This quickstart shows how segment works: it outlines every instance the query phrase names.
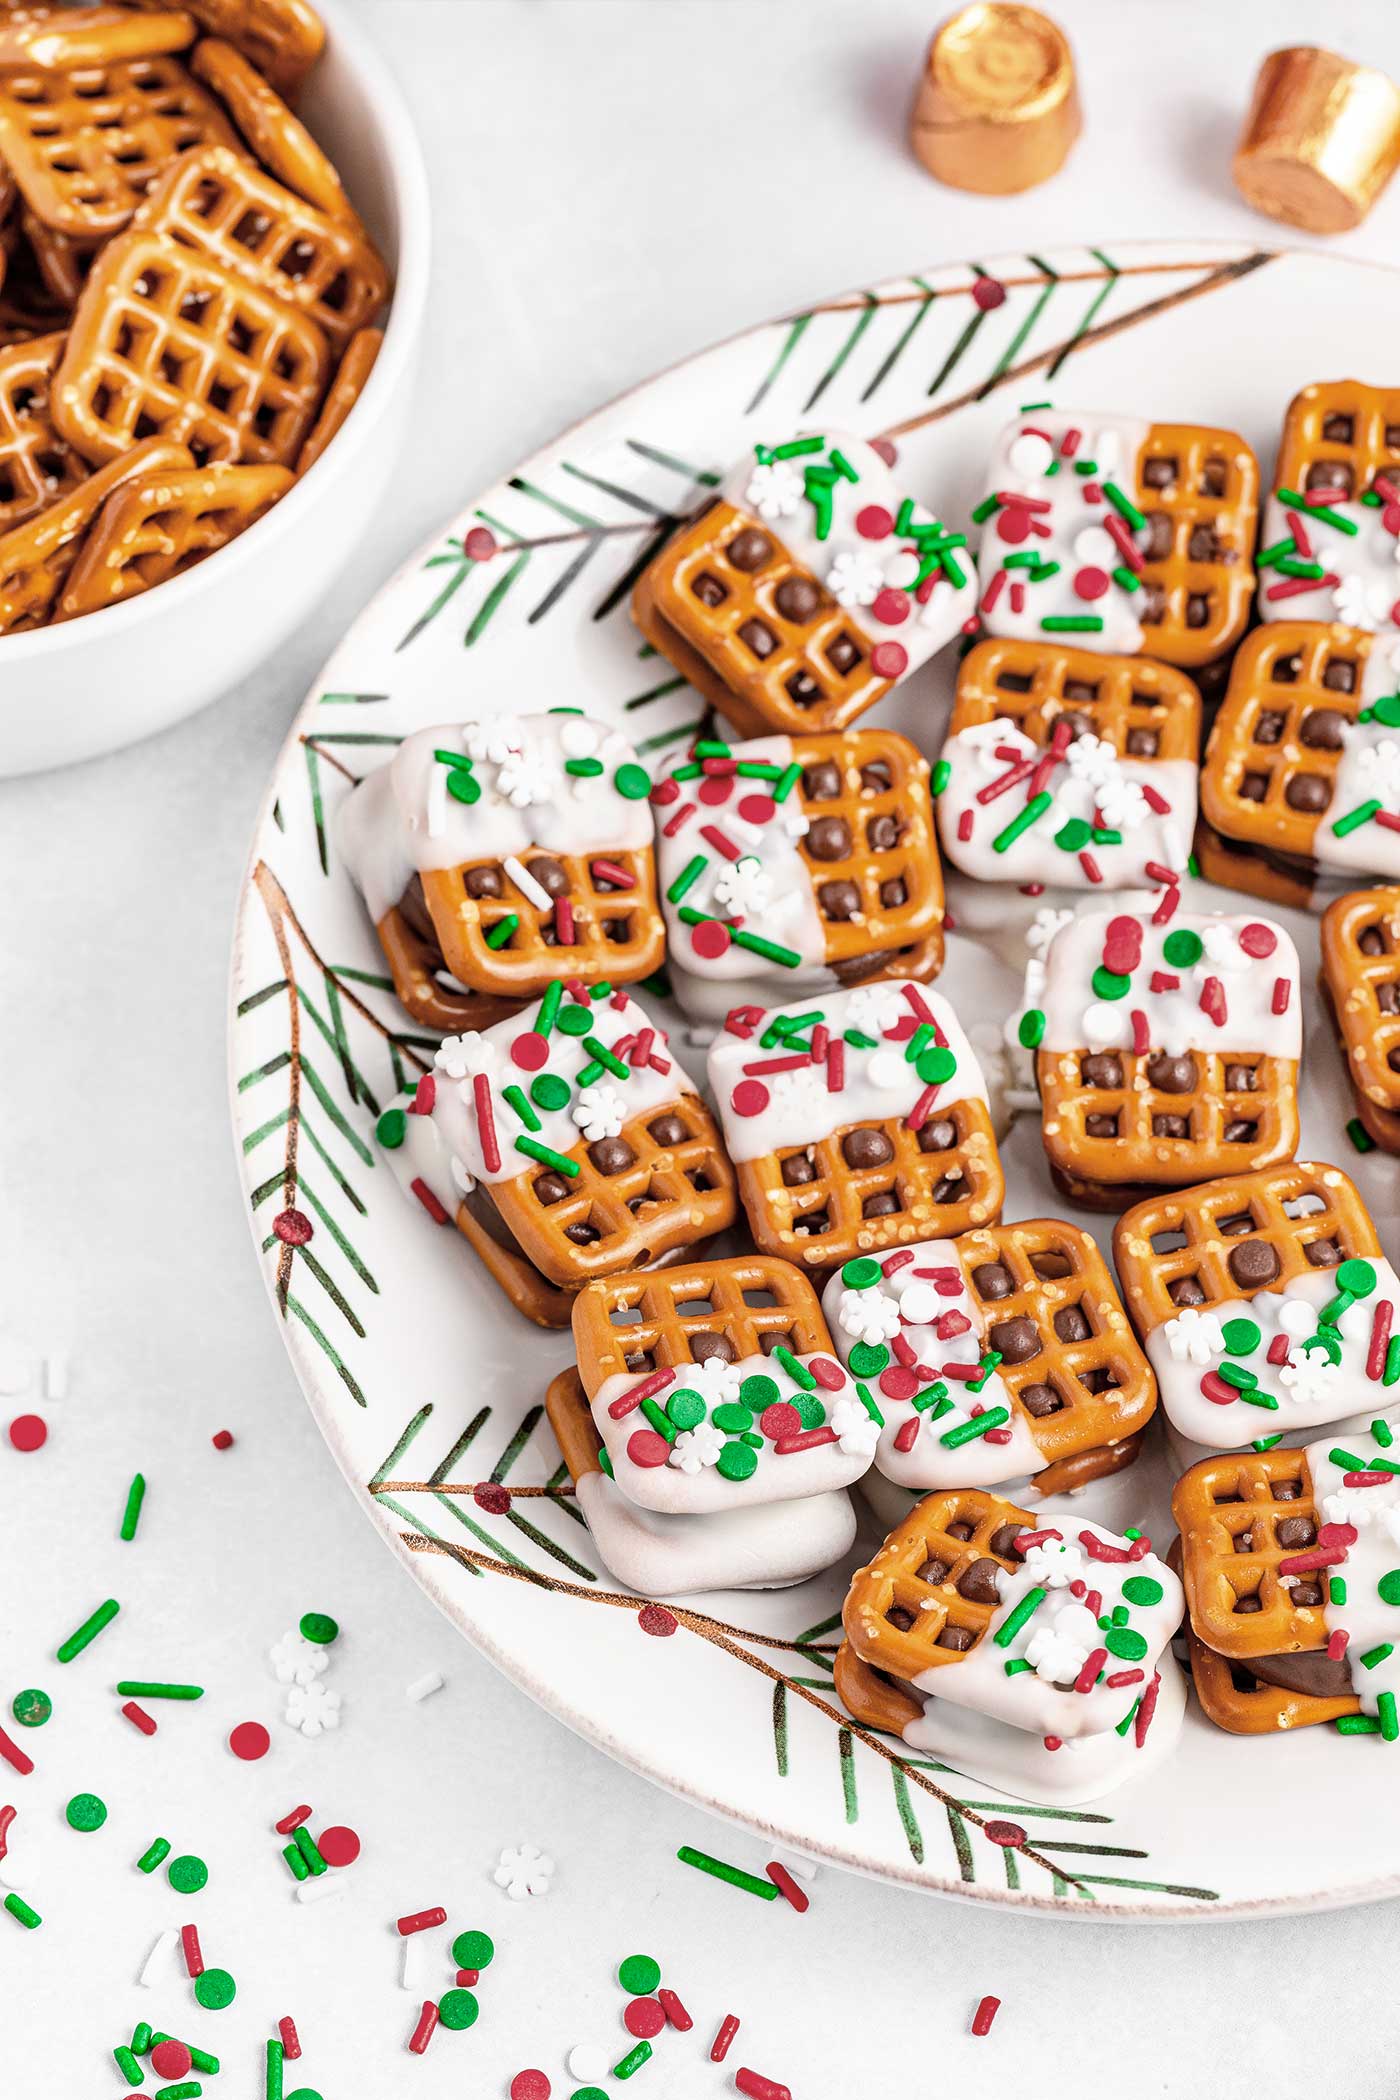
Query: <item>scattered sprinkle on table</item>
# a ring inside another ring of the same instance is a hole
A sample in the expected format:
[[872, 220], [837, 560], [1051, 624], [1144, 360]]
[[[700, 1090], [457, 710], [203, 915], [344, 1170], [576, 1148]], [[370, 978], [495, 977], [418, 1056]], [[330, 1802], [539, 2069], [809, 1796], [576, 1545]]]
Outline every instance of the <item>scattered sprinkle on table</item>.
[[405, 1936], [444, 1924], [447, 1916], [445, 1909], [440, 1906], [435, 1906], [416, 1913], [405, 1914], [397, 1919], [396, 1923], [399, 1934]]
[[464, 1988], [452, 1988], [443, 1994], [438, 2004], [438, 2017], [445, 2028], [455, 2031], [465, 2030], [474, 2024], [479, 2014], [479, 2002], [472, 1992]]
[[205, 1966], [197, 1930], [193, 1923], [181, 1927], [180, 1936], [183, 1956], [188, 1974], [192, 1979], [197, 1979], [203, 1975]]
[[345, 1867], [351, 1865], [358, 1858], [361, 1848], [361, 1842], [357, 1833], [347, 1826], [331, 1826], [323, 1831], [317, 1843], [322, 1858], [330, 1867]]
[[10, 1893], [5, 1897], [3, 1908], [25, 1928], [31, 1930], [37, 1928], [42, 1922], [41, 1916], [18, 1893]]
[[223, 1429], [213, 1435], [211, 1441], [216, 1450], [223, 1451], [232, 1447], [234, 1443], [234, 1437], [230, 1431]]
[[150, 2058], [152, 2068], [163, 2078], [177, 2080], [186, 2077], [194, 2064], [189, 2047], [184, 2042], [172, 2037], [167, 2037], [153, 2045]]
[[661, 1980], [661, 1970], [659, 1965], [652, 1957], [644, 1955], [632, 1955], [621, 1961], [618, 1970], [618, 1980], [624, 1990], [634, 1996], [643, 1996], [654, 1992]]
[[160, 1698], [184, 1702], [192, 1702], [204, 1697], [204, 1688], [193, 1684], [172, 1683], [142, 1680], [120, 1680], [116, 1686], [119, 1696], [137, 1698]]
[[57, 1661], [65, 1664], [71, 1661], [87, 1647], [105, 1628], [121, 1609], [117, 1600], [108, 1598], [75, 1631], [62, 1642], [56, 1652]]
[[251, 1721], [238, 1724], [231, 1730], [228, 1739], [228, 1747], [235, 1757], [243, 1761], [256, 1761], [266, 1755], [270, 1747], [271, 1738], [268, 1730], [261, 1722]]
[[47, 1437], [47, 1425], [41, 1416], [30, 1413], [18, 1416], [10, 1423], [8, 1433], [11, 1444], [16, 1451], [30, 1453], [41, 1449]]
[[985, 2036], [990, 2030], [1001, 2003], [998, 1997], [987, 1995], [980, 2000], [973, 2019], [971, 2031], [974, 2036]]
[[106, 1821], [108, 1812], [105, 1804], [95, 1793], [83, 1792], [72, 1797], [67, 1804], [65, 1812], [67, 1823], [76, 1831], [93, 1832], [101, 1828]]
[[543, 2071], [531, 2068], [518, 2071], [511, 2081], [509, 2090], [510, 2100], [550, 2100], [551, 2082]]
[[138, 1974], [137, 1983], [145, 1988], [154, 1989], [163, 1982], [163, 1973], [170, 1965], [171, 1957], [179, 1939], [178, 1931], [172, 1927], [164, 1930], [159, 1934]]
[[443, 1688], [444, 1680], [440, 1672], [431, 1669], [415, 1680], [406, 1687], [406, 1697], [412, 1702], [417, 1703]]
[[717, 2032], [710, 2051], [710, 2058], [712, 2062], [718, 2063], [724, 2060], [740, 2024], [738, 2016], [730, 2014], [724, 2017]]
[[208, 1869], [206, 1863], [196, 1855], [179, 1855], [170, 1862], [167, 1872], [170, 1885], [181, 1894], [198, 1893], [208, 1882]]
[[790, 2091], [785, 2085], [771, 2080], [747, 2067], [735, 2071], [734, 2080], [736, 2089], [750, 2100], [791, 2100]]
[[681, 1862], [766, 1900], [777, 1900], [779, 1893], [779, 1887], [772, 1881], [753, 1875], [689, 1846], [678, 1848], [677, 1857]]
[[146, 1488], [146, 1480], [138, 1471], [131, 1481], [121, 1522], [119, 1535], [122, 1541], [129, 1542], [135, 1539]]
[[34, 1771], [34, 1762], [7, 1733], [0, 1727], [0, 1756], [22, 1776], [27, 1776]]
[[406, 2045], [412, 2053], [423, 2055], [439, 2022], [438, 2008], [431, 1999], [425, 1999], [422, 2004], [419, 2019]]
[[41, 1688], [27, 1688], [17, 1693], [13, 1698], [11, 1710], [16, 1721], [23, 1727], [38, 1727], [47, 1722], [52, 1713], [52, 1701]]
[[[571, 2077], [588, 2085], [595, 2085], [597, 2079], [605, 2075], [608, 2067], [606, 2053], [595, 2044], [581, 2043], [571, 2046], [566, 2058], [566, 2067]], [[572, 2100], [579, 2100], [576, 2093]]]
[[623, 2012], [623, 2020], [628, 2032], [637, 2038], [651, 2040], [662, 2032], [667, 2023], [665, 2011], [657, 1998], [650, 1996], [638, 1996], [629, 2000]]
[[206, 1969], [195, 1980], [194, 1993], [198, 2003], [206, 2010], [224, 2009], [232, 2002], [236, 1994], [236, 1984], [232, 1974], [221, 1968]]
[[139, 1870], [146, 1873], [152, 1873], [169, 1854], [172, 1848], [169, 1841], [162, 1837], [156, 1837], [136, 1863]]
[[337, 1621], [327, 1614], [316, 1612], [306, 1612], [299, 1620], [299, 1630], [303, 1638], [319, 1646], [328, 1646], [338, 1638], [339, 1629]]
[[494, 1940], [484, 1931], [473, 1929], [463, 1931], [452, 1941], [452, 1959], [458, 1968], [480, 1971], [488, 1967], [495, 1954]]
[[780, 1862], [770, 1861], [766, 1868], [767, 1875], [790, 1905], [800, 1913], [806, 1912], [810, 1904], [810, 1899]]
[[154, 1719], [148, 1714], [134, 1701], [127, 1700], [120, 1709], [124, 1717], [143, 1734], [149, 1737], [157, 1733], [157, 1725]]

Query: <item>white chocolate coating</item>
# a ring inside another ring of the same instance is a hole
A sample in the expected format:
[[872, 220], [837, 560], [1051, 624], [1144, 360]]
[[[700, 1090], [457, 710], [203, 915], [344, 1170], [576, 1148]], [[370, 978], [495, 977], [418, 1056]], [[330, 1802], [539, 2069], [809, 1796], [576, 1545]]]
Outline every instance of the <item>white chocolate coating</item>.
[[[1312, 847], [1320, 868], [1395, 878], [1400, 875], [1400, 831], [1371, 820], [1338, 834], [1335, 826], [1351, 811], [1371, 800], [1379, 801], [1384, 812], [1400, 817], [1400, 730], [1375, 719], [1348, 723], [1342, 729], [1343, 751], [1334, 776], [1331, 803], [1317, 824]], [[1360, 696], [1364, 706], [1395, 695], [1400, 686], [1400, 639], [1374, 644], [1361, 673]], [[1396, 569], [1396, 582], [1400, 587], [1400, 569]]]
[[[1259, 570], [1258, 609], [1261, 620], [1337, 622], [1394, 637], [1400, 603], [1400, 539], [1384, 526], [1381, 510], [1352, 499], [1327, 500], [1322, 507], [1340, 515], [1358, 527], [1353, 536], [1309, 514], [1309, 507], [1293, 510], [1272, 493], [1265, 504], [1261, 549], [1292, 538], [1292, 517], [1299, 516], [1314, 560], [1323, 566], [1325, 574], [1308, 588], [1292, 590], [1295, 580], [1271, 566]], [[1281, 586], [1289, 587], [1288, 596], [1270, 597]]]
[[604, 1565], [624, 1588], [647, 1597], [676, 1597], [717, 1590], [781, 1588], [805, 1580], [844, 1557], [855, 1540], [856, 1518], [850, 1495], [838, 1490], [778, 1505], [714, 1511], [705, 1518], [653, 1512], [630, 1503], [616, 1482], [600, 1471], [587, 1474], [578, 1482], [577, 1499]]
[[[1355, 1532], [1341, 1565], [1323, 1573], [1323, 1613], [1329, 1634], [1344, 1628], [1348, 1635], [1346, 1653], [1351, 1679], [1363, 1713], [1376, 1715], [1380, 1694], [1400, 1695], [1400, 1475], [1388, 1475], [1384, 1484], [1346, 1487], [1345, 1480], [1351, 1468], [1334, 1460], [1334, 1451], [1360, 1459], [1365, 1467], [1400, 1463], [1400, 1417], [1386, 1422], [1392, 1441], [1380, 1443], [1370, 1431], [1343, 1440], [1333, 1435], [1306, 1446], [1305, 1456], [1316, 1502], [1318, 1525], [1351, 1526]], [[1332, 1601], [1331, 1579], [1340, 1577], [1345, 1586], [1345, 1604]], [[1385, 1577], [1397, 1592], [1396, 1602], [1387, 1602], [1378, 1588]]]

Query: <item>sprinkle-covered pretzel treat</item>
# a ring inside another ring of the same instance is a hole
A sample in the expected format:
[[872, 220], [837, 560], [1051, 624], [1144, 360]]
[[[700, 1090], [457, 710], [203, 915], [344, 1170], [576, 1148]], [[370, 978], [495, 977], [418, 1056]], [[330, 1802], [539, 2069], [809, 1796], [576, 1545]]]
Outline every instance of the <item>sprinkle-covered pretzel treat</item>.
[[1400, 623], [1400, 392], [1348, 380], [1307, 386], [1292, 399], [1286, 413], [1273, 491], [1266, 502], [1259, 555], [1259, 615], [1265, 621], [1336, 621], [1394, 637]]
[[1373, 1142], [1392, 1153], [1400, 1153], [1400, 885], [1390, 885], [1345, 894], [1328, 907], [1321, 922], [1322, 987], [1340, 1035], [1359, 1121]]

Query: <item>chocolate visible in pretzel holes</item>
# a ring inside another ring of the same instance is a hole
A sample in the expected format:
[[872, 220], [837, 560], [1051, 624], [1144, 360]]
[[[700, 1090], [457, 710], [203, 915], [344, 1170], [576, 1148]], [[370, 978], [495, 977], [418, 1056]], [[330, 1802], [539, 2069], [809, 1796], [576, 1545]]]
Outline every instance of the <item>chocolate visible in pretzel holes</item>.
[[1400, 532], [1400, 391], [1345, 380], [1306, 386], [1291, 400], [1285, 418], [1273, 492], [1266, 503], [1259, 560], [1259, 616], [1266, 622], [1338, 622], [1400, 640], [1400, 576], [1395, 561]]
[[1358, 1116], [1372, 1140], [1390, 1153], [1400, 1153], [1400, 886], [1392, 885], [1345, 894], [1330, 905], [1321, 922], [1322, 983], [1345, 1055]]

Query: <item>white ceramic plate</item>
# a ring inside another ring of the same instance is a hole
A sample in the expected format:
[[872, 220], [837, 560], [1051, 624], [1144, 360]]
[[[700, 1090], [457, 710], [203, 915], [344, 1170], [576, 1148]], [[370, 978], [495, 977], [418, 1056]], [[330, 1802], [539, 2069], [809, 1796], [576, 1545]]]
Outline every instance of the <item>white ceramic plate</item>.
[[[384, 1537], [462, 1631], [529, 1693], [623, 1762], [701, 1804], [823, 1859], [945, 1893], [1071, 1915], [1197, 1917], [1338, 1905], [1400, 1892], [1398, 1842], [1376, 1810], [1379, 1743], [1318, 1730], [1258, 1741], [1225, 1737], [1191, 1711], [1181, 1749], [1162, 1772], [1086, 1811], [1016, 1806], [849, 1726], [829, 1687], [844, 1568], [783, 1594], [714, 1596], [678, 1613], [673, 1637], [651, 1636], [597, 1563], [541, 1409], [543, 1388], [569, 1347], [510, 1314], [459, 1238], [406, 1205], [370, 1142], [374, 1116], [413, 1069], [414, 1036], [389, 989], [376, 943], [329, 833], [349, 779], [380, 763], [404, 732], [444, 719], [568, 702], [625, 724], [645, 755], [673, 750], [701, 712], [695, 695], [644, 647], [626, 612], [630, 583], [668, 526], [743, 447], [811, 419], [896, 439], [907, 484], [965, 517], [995, 428], [1027, 398], [1238, 428], [1269, 467], [1285, 402], [1309, 379], [1392, 376], [1400, 323], [1400, 275], [1329, 257], [1200, 244], [1071, 249], [935, 269], [765, 324], [650, 381], [585, 421], [468, 509], [384, 588], [325, 667], [282, 754], [257, 829], [235, 945], [231, 1045], [236, 1127], [255, 1233], [293, 1364], [334, 1455]], [[1334, 1158], [1356, 1175], [1387, 1236], [1397, 1225], [1396, 1163], [1350, 1151], [1337, 1057], [1314, 998], [1309, 1008], [1302, 1157]], [[1000, 1018], [1016, 979], [967, 937], [954, 936], [943, 980], [967, 1019]], [[1035, 1125], [1019, 1123], [1006, 1148], [1009, 1219], [1053, 1208]], [[948, 655], [883, 715], [936, 752], [953, 677]], [[1161, 1523], [1166, 1470], [1160, 1458], [1125, 1476], [1147, 1522]], [[313, 1224], [308, 1243], [284, 1244], [273, 1222], [293, 1206]], [[463, 555], [464, 533], [484, 523], [501, 545], [486, 563]], [[984, 1824], [1009, 1815], [1030, 1834], [1021, 1850], [999, 1845]], [[980, 272], [1006, 287], [1005, 302], [984, 311], [969, 294]], [[1316, 965], [1315, 929], [1294, 914], [1307, 985]], [[1308, 1815], [1258, 1816], [1258, 1803], [1287, 1797], [1313, 1805]], [[495, 1515], [472, 1492], [482, 1482], [508, 1486], [509, 1509]]]

